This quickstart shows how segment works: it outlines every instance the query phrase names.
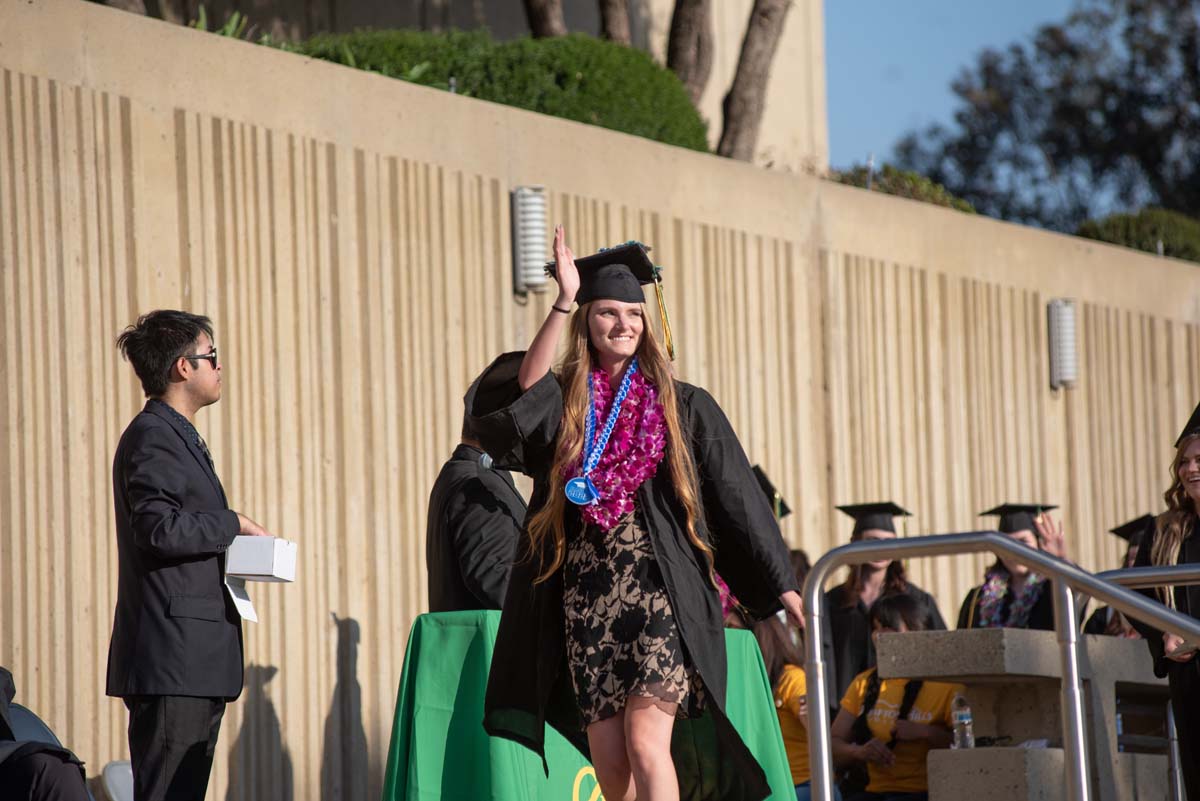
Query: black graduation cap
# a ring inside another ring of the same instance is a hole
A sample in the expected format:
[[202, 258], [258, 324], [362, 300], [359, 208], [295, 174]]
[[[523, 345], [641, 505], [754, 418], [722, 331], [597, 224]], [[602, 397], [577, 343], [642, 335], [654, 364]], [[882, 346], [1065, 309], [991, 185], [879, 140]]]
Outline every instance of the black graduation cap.
[[837, 506], [837, 509], [855, 519], [855, 525], [853, 531], [854, 536], [865, 530], [876, 529], [891, 532], [896, 532], [894, 521], [894, 516], [910, 516], [909, 512], [891, 501]]
[[1155, 524], [1155, 517], [1147, 514], [1122, 524], [1110, 530], [1111, 533], [1129, 542], [1130, 545], [1136, 547], [1140, 545], [1141, 541], [1153, 531]]
[[980, 516], [987, 516], [998, 515], [1000, 519], [998, 529], [1002, 533], [1012, 533], [1024, 530], [1030, 530], [1037, 534], [1035, 520], [1044, 512], [1059, 508], [1055, 505], [1047, 504], [1025, 504], [1005, 503], [980, 513]]
[[1200, 434], [1200, 404], [1198, 404], [1175, 443], [1177, 449], [1184, 439], [1191, 434]]
[[[648, 255], [651, 248], [634, 239], [620, 245], [601, 249], [598, 253], [574, 260], [580, 276], [580, 286], [575, 301], [581, 305], [596, 300], [608, 299], [631, 303], [643, 303], [645, 299], [641, 286], [654, 283], [667, 351], [671, 360], [675, 358], [674, 344], [662, 287], [661, 268], [655, 265]], [[551, 262], [545, 266], [546, 274], [555, 275], [555, 264]]]
[[771, 505], [777, 519], [782, 519], [791, 513], [791, 509], [782, 498], [779, 492], [770, 481], [759, 465], [754, 465], [752, 469], [759, 484]]

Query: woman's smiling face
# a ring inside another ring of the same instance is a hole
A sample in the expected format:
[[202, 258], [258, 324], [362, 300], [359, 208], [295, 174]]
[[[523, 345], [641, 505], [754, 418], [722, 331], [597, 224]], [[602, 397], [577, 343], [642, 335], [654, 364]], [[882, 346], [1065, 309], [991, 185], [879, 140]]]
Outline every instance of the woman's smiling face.
[[637, 354], [644, 328], [643, 304], [610, 300], [599, 300], [593, 302], [588, 315], [589, 340], [602, 364], [609, 364], [628, 359]]
[[1196, 438], [1187, 445], [1179, 459], [1177, 469], [1178, 477], [1187, 495], [1191, 498], [1197, 509], [1200, 509], [1200, 438]]

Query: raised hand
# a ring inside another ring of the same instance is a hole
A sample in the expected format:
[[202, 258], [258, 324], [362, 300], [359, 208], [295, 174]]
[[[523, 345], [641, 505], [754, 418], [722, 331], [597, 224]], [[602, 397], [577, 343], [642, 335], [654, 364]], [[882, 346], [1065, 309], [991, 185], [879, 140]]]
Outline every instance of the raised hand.
[[1061, 520], [1057, 521], [1048, 514], [1041, 514], [1035, 518], [1035, 526], [1040, 537], [1042, 549], [1051, 555], [1062, 559], [1066, 559], [1066, 550], [1064, 534], [1064, 527]]
[[563, 224], [555, 226], [555, 234], [553, 247], [555, 263], [555, 279], [560, 288], [558, 301], [569, 307], [574, 301], [580, 285], [580, 280], [573, 253], [565, 241], [565, 232]]

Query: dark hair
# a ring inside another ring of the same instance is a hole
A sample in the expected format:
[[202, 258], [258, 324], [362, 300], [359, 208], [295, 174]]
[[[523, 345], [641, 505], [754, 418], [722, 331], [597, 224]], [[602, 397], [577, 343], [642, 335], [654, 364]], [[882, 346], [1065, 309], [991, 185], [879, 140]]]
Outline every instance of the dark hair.
[[899, 630], [901, 623], [910, 631], [920, 631], [926, 629], [925, 618], [927, 611], [922, 603], [908, 594], [884, 594], [870, 607], [869, 618], [873, 629], [875, 624], [894, 631]]
[[800, 646], [793, 642], [791, 638], [792, 627], [781, 621], [777, 615], [772, 615], [753, 625], [753, 632], [759, 646], [772, 688], [776, 687], [782, 675], [785, 665], [790, 664], [803, 667], [804, 659]]
[[[922, 603], [908, 594], [885, 594], [872, 605], [869, 615], [872, 629], [877, 622], [882, 628], [898, 630], [902, 622], [909, 632], [925, 630], [925, 616], [927, 612]], [[854, 722], [853, 733], [854, 743], [864, 743], [871, 739], [868, 716], [877, 703], [881, 689], [882, 682], [877, 669], [872, 669], [864, 695], [862, 710]], [[896, 720], [907, 719], [923, 685], [922, 680], [907, 680]], [[895, 748], [896, 738], [894, 731], [887, 747]]]
[[[907, 591], [908, 585], [905, 568], [900, 560], [890, 562], [886, 570], [882, 594], [902, 594]], [[858, 603], [862, 589], [862, 581], [861, 577], [863, 564], [851, 565], [844, 587], [843, 602], [844, 607], [854, 607]]]
[[802, 589], [808, 574], [811, 569], [811, 564], [809, 558], [804, 550], [800, 549], [792, 549], [789, 551], [791, 564], [798, 586]]
[[[197, 340], [203, 332], [212, 340], [213, 334], [212, 322], [208, 317], [175, 310], [157, 310], [140, 316], [135, 324], [128, 327], [117, 338], [116, 345], [133, 367], [147, 397], [159, 397], [166, 392], [172, 368], [179, 358], [189, 355]], [[194, 367], [198, 365], [198, 360], [191, 360]]]

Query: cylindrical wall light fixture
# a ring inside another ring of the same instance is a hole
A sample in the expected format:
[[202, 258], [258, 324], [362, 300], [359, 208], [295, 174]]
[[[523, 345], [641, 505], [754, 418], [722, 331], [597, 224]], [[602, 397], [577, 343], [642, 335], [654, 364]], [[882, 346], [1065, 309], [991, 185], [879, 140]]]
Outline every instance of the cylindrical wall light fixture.
[[543, 186], [521, 186], [512, 190], [511, 199], [513, 279], [514, 291], [521, 294], [544, 291], [547, 280], [545, 269], [547, 262], [546, 194]]
[[1076, 318], [1074, 301], [1067, 299], [1055, 299], [1050, 301], [1047, 308], [1048, 318], [1049, 366], [1051, 389], [1074, 387], [1078, 378], [1078, 364], [1076, 342]]

